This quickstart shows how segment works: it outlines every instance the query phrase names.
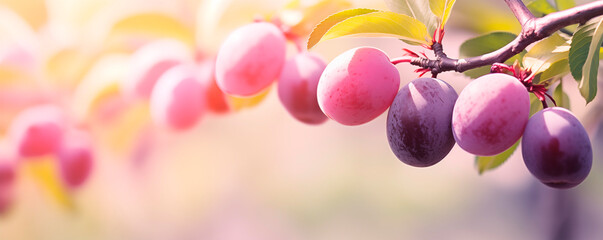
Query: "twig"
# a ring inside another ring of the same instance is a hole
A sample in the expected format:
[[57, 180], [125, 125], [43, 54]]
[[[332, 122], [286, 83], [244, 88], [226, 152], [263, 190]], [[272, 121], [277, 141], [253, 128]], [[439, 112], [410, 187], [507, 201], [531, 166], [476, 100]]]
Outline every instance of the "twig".
[[534, 18], [534, 16], [529, 10], [523, 3], [521, 0], [505, 0], [506, 3], [514, 14], [522, 26], [529, 20]]
[[600, 0], [565, 10], [549, 14], [539, 18], [534, 17], [520, 0], [505, 0], [517, 18], [522, 24], [522, 32], [512, 41], [498, 50], [479, 56], [462, 59], [455, 59], [447, 57], [440, 43], [434, 43], [432, 47], [437, 59], [430, 59], [422, 57], [417, 57], [412, 59], [411, 64], [431, 70], [432, 74], [435, 74], [446, 71], [452, 71], [463, 72], [467, 70], [496, 63], [502, 63], [522, 51], [533, 43], [549, 36], [564, 27], [575, 24], [582, 24], [589, 20], [598, 16], [603, 15], [603, 1]]

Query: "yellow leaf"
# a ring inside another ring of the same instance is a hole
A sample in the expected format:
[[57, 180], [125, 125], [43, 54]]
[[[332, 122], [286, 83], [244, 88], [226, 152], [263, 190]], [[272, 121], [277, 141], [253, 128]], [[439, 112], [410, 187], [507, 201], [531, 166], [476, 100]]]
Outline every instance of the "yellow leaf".
[[128, 103], [124, 110], [120, 112], [116, 118], [109, 122], [100, 122], [96, 127], [95, 131], [97, 136], [100, 136], [102, 142], [108, 146], [111, 150], [121, 154], [130, 154], [139, 139], [140, 134], [146, 129], [147, 129], [150, 123], [150, 117], [148, 102], [138, 101], [133, 103]]
[[323, 19], [334, 13], [351, 7], [352, 5], [348, 0], [322, 0], [310, 5], [305, 5], [298, 0], [292, 0], [279, 15], [281, 19], [286, 25], [291, 26], [291, 31], [298, 36], [306, 36], [310, 34], [315, 26]]
[[344, 36], [366, 34], [363, 36], [376, 36], [395, 37], [406, 41], [413, 44], [430, 44], [431, 38], [427, 31], [426, 26], [418, 20], [406, 15], [391, 12], [379, 11], [367, 9], [353, 9], [340, 12], [329, 17], [318, 25], [311, 35], [308, 44], [308, 49], [323, 40], [333, 39]]
[[292, 0], [288, 2], [284, 7], [286, 9], [288, 9], [299, 8], [301, 4], [301, 1], [299, 0]]
[[270, 91], [271, 87], [270, 87], [255, 95], [250, 97], [240, 97], [236, 96], [226, 95], [229, 103], [233, 110], [238, 111], [239, 111], [246, 108], [250, 108], [256, 106], [264, 100]]
[[429, 5], [431, 10], [437, 17], [441, 18], [443, 17], [446, 6], [447, 0], [429, 0]]
[[451, 14], [452, 8], [453, 7], [456, 0], [447, 0], [446, 3], [446, 5], [443, 16], [442, 17], [441, 28], [443, 28], [447, 22]]
[[129, 63], [129, 56], [125, 54], [112, 54], [101, 58], [92, 66], [83, 79], [77, 86], [74, 91], [72, 102], [72, 107], [77, 121], [82, 122], [86, 121], [95, 116], [102, 104], [108, 101], [112, 98], [121, 98], [120, 86], [122, 79], [124, 79], [128, 69]]
[[98, 60], [75, 90], [72, 101], [72, 108], [75, 116], [78, 123], [84, 123], [89, 126], [94, 133], [93, 135], [98, 136], [102, 144], [106, 145], [113, 151], [120, 153], [128, 153], [136, 143], [139, 133], [150, 123], [149, 114], [148, 103], [143, 101], [129, 101], [123, 97], [120, 86], [128, 71], [130, 57], [126, 54], [112, 54], [103, 57]]
[[456, 0], [429, 0], [430, 7], [432, 11], [437, 17], [441, 19], [440, 28], [443, 29], [443, 28], [446, 23], [447, 22], [452, 10], [452, 8]]
[[395, 12], [400, 14], [407, 15], [418, 20], [424, 24], [427, 28], [429, 33], [433, 34], [437, 28], [440, 20], [432, 11], [429, 6], [430, 3], [429, 0], [385, 0], [386, 4], [391, 11]]
[[390, 12], [376, 12], [350, 18], [345, 21], [338, 24], [333, 27], [325, 34], [324, 39], [332, 39], [341, 36], [366, 33], [373, 34], [382, 34], [397, 37], [401, 39], [420, 44], [424, 43], [429, 44], [427, 31], [425, 25], [417, 20], [408, 16]]
[[562, 59], [552, 63], [548, 68], [541, 73], [539, 81], [534, 81], [534, 83], [539, 84], [544, 83], [552, 79], [553, 78], [562, 76], [567, 74], [570, 73], [569, 62], [567, 59]]
[[549, 68], [553, 64], [557, 62], [568, 58], [569, 46], [566, 39], [565, 39], [558, 34], [553, 34], [553, 35], [536, 43], [527, 53], [523, 58], [522, 63], [525, 68], [531, 70], [535, 74], [543, 72]]
[[74, 47], [70, 47], [59, 50], [51, 55], [46, 62], [45, 69], [46, 75], [48, 80], [53, 81], [52, 83], [56, 85], [72, 88], [81, 81], [85, 74], [91, 67], [97, 57], [86, 53]]
[[75, 206], [74, 202], [70, 193], [61, 180], [56, 162], [57, 160], [51, 155], [33, 158], [22, 159], [22, 167], [25, 173], [33, 178], [34, 181], [47, 193], [51, 200], [55, 201], [60, 206], [68, 210], [74, 210]]
[[185, 24], [179, 20], [171, 16], [162, 13], [154, 12], [148, 12], [146, 13], [140, 13], [128, 16], [116, 22], [112, 27], [105, 41], [106, 48], [114, 48], [127, 47], [133, 44], [140, 44], [141, 40], [161, 38], [172, 38], [177, 39], [185, 43], [191, 47], [195, 45], [195, 34], [193, 28]]
[[351, 9], [349, 10], [345, 10], [331, 15], [323, 20], [315, 27], [310, 35], [307, 46], [308, 49], [312, 48], [315, 45], [322, 40], [323, 36], [334, 26], [339, 23], [349, 18], [356, 16], [374, 12], [376, 12], [379, 10], [369, 9]]
[[129, 157], [140, 140], [141, 134], [148, 130], [151, 123], [148, 103], [143, 101], [137, 101], [133, 102], [116, 102], [123, 106], [111, 118], [107, 119], [95, 118], [90, 120], [87, 125], [92, 135], [95, 136], [99, 146], [103, 146], [113, 154]]

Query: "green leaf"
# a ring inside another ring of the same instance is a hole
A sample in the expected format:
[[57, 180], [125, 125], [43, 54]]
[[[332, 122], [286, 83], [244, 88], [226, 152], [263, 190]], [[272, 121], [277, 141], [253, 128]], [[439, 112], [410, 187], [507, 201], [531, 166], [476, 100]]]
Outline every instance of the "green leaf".
[[534, 94], [530, 94], [530, 117], [539, 111], [543, 108], [542, 103]]
[[541, 16], [545, 15], [558, 11], [557, 9], [546, 0], [535, 0], [530, 2], [526, 5], [531, 12], [535, 15], [537, 16]]
[[503, 46], [504, 46], [516, 38], [515, 34], [507, 32], [492, 32], [490, 33], [466, 40], [460, 47], [460, 54], [462, 58], [467, 57], [478, 56], [498, 49]]
[[601, 43], [603, 42], [603, 18], [598, 18], [588, 22], [579, 28], [573, 36], [569, 54], [569, 63], [571, 72], [573, 77], [580, 82], [579, 87], [581, 95], [585, 98], [587, 104], [593, 100], [596, 94], [597, 88], [597, 80], [599, 61], [599, 55]]
[[595, 26], [592, 22], [588, 22], [577, 30], [572, 37], [569, 54], [568, 59], [569, 57], [570, 70], [574, 78], [578, 81], [582, 78], [582, 68], [585, 64], [588, 56], [588, 52], [594, 31]]
[[574, 0], [555, 0], [555, 3], [558, 10], [565, 10], [576, 6], [576, 2], [575, 4]]
[[520, 142], [520, 140], [518, 140], [515, 144], [503, 152], [497, 155], [491, 156], [476, 156], [475, 164], [478, 169], [479, 174], [483, 174], [486, 171], [491, 170], [499, 166], [505, 162], [514, 152], [518, 146]]
[[438, 26], [439, 22], [438, 18], [430, 9], [429, 4], [430, 0], [386, 0], [385, 2], [389, 9], [393, 12], [401, 14], [407, 15], [416, 19], [423, 23], [426, 27], [427, 31], [430, 35], [434, 33]]
[[[558, 34], [554, 34], [549, 37], [542, 40], [535, 44], [524, 56], [522, 60], [522, 64], [526, 69], [530, 69], [534, 74], [538, 74], [547, 70], [554, 64], [560, 61], [562, 61], [568, 58], [569, 46], [568, 40], [564, 38]], [[541, 79], [546, 81], [546, 78]]]
[[358, 8], [356, 9], [351, 9], [338, 12], [329, 16], [323, 20], [315, 27], [310, 35], [307, 45], [307, 49], [311, 48], [320, 41], [322, 37], [330, 28], [339, 23], [349, 18], [356, 16], [374, 12], [378, 12], [380, 10]]
[[[470, 39], [464, 42], [460, 47], [460, 57], [463, 58], [478, 56], [494, 51], [504, 46], [515, 39], [516, 35], [512, 33], [506, 32], [493, 32]], [[464, 74], [472, 78], [476, 78], [480, 76], [484, 75], [490, 72], [490, 67], [488, 66], [478, 68], [469, 70], [464, 72]], [[512, 64], [520, 55], [513, 57], [505, 62], [508, 64]]]
[[582, 71], [583, 72], [579, 87], [582, 95], [586, 99], [587, 103], [591, 102], [594, 98], [597, 92], [598, 69], [599, 67], [599, 55], [600, 47], [603, 42], [603, 18], [601, 18], [598, 23], [590, 44], [587, 59]]
[[429, 4], [432, 12], [439, 18], [441, 19], [440, 26], [443, 30], [443, 27], [446, 23], [447, 22], [452, 10], [452, 8], [456, 0], [429, 0]]
[[559, 83], [555, 89], [553, 93], [553, 99], [555, 99], [557, 106], [562, 107], [568, 109], [570, 108], [570, 103], [569, 96], [563, 91], [562, 82], [563, 81], [559, 81]]
[[[308, 43], [308, 49], [312, 47], [319, 42], [325, 40], [332, 39], [344, 36], [364, 34], [371, 34], [367, 36], [380, 36], [395, 37], [417, 45], [430, 43], [429, 35], [424, 24], [413, 18], [408, 16], [392, 12], [379, 11], [363, 9], [358, 9], [357, 14], [351, 13], [347, 10], [336, 14], [329, 17], [319, 24], [311, 34]], [[363, 15], [358, 12], [365, 12]]]
[[540, 81], [535, 81], [534, 84], [538, 84], [542, 81], [547, 81], [553, 78], [560, 77], [564, 76], [570, 72], [569, 63], [570, 62], [566, 59], [562, 59], [562, 60], [552, 63], [549, 68], [542, 72], [540, 76]]

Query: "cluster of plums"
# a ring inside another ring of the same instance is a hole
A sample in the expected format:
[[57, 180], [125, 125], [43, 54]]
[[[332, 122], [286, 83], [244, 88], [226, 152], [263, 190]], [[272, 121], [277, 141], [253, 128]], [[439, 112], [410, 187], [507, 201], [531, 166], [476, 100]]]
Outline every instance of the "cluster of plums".
[[[119, 90], [125, 104], [140, 101], [148, 103], [151, 119], [155, 125], [176, 131], [182, 131], [194, 127], [207, 112], [220, 114], [227, 112], [238, 106], [250, 106], [261, 100], [262, 96], [273, 82], [278, 79], [278, 94], [285, 108], [299, 121], [309, 124], [319, 124], [327, 120], [317, 104], [316, 91], [318, 80], [327, 64], [318, 55], [303, 51], [288, 59], [286, 58], [287, 38], [281, 28], [270, 22], [256, 22], [244, 26], [234, 31], [223, 44], [217, 57], [203, 56], [184, 43], [174, 39], [157, 39], [139, 46], [128, 58], [128, 70], [120, 77]], [[8, 210], [13, 200], [14, 187], [19, 163], [23, 161], [34, 161], [45, 156], [50, 156], [57, 161], [56, 166], [65, 185], [70, 189], [77, 189], [89, 178], [94, 164], [93, 140], [86, 130], [75, 128], [87, 119], [72, 118], [71, 110], [50, 102], [27, 108], [14, 117], [5, 141], [0, 145], [0, 214]]]
[[76, 190], [88, 180], [94, 165], [94, 154], [92, 140], [87, 132], [69, 125], [67, 117], [63, 109], [51, 104], [42, 104], [29, 107], [20, 112], [13, 120], [8, 130], [7, 136], [0, 145], [0, 214], [6, 212], [13, 203], [15, 186], [19, 165], [24, 161], [38, 161], [41, 157], [50, 156], [56, 161], [55, 165], [63, 184], [70, 190]]
[[[387, 135], [392, 151], [403, 162], [414, 167], [427, 167], [440, 162], [451, 150], [456, 143], [467, 152], [482, 156], [496, 155], [508, 149], [521, 138], [523, 159], [529, 171], [544, 184], [557, 188], [571, 188], [581, 183], [590, 172], [593, 155], [589, 138], [583, 126], [570, 111], [558, 107], [546, 108], [529, 117], [530, 111], [529, 93], [521, 81], [512, 76], [500, 73], [488, 74], [474, 80], [459, 93], [444, 81], [433, 78], [420, 78], [413, 80], [401, 88], [399, 72], [384, 52], [373, 47], [361, 47], [349, 50], [338, 56], [328, 65], [318, 55], [305, 51], [299, 51], [287, 59], [287, 36], [281, 27], [269, 22], [254, 22], [241, 27], [232, 32], [223, 43], [215, 59], [201, 61], [186, 44], [173, 40], [159, 40], [144, 45], [131, 55], [129, 72], [120, 87], [126, 98], [148, 100], [150, 108], [151, 118], [157, 124], [177, 130], [187, 129], [195, 125], [206, 111], [221, 113], [229, 111], [233, 102], [261, 95], [276, 81], [280, 101], [294, 118], [306, 124], [319, 124], [331, 119], [343, 125], [359, 125], [371, 121], [389, 109], [387, 120]], [[51, 155], [57, 160], [56, 165], [64, 184], [70, 189], [78, 188], [88, 179], [94, 164], [93, 142], [87, 132], [74, 128], [64, 109], [52, 104], [43, 104], [25, 109], [14, 118], [4, 141], [0, 143], [0, 213], [5, 212], [11, 204], [19, 161]]]
[[584, 128], [576, 117], [568, 110], [559, 107], [545, 108], [529, 118], [530, 104], [529, 93], [524, 85], [515, 77], [500, 73], [487, 74], [474, 80], [458, 95], [452, 87], [442, 80], [431, 78], [420, 78], [413, 80], [398, 91], [400, 81], [398, 72], [385, 54], [376, 48], [361, 47], [349, 50], [335, 58], [326, 68], [320, 79], [317, 92], [319, 104], [324, 113], [332, 119], [344, 125], [358, 125], [368, 122], [380, 115], [389, 107], [387, 119], [387, 135], [392, 151], [403, 162], [412, 166], [423, 167], [434, 165], [443, 159], [456, 143], [464, 150], [475, 155], [488, 156], [499, 154], [509, 148], [522, 137], [522, 155], [528, 170], [543, 183], [554, 188], [571, 188], [581, 183], [589, 175], [593, 156], [590, 141]]
[[577, 118], [568, 110], [558, 107], [543, 109], [530, 118], [530, 104], [529, 93], [521, 81], [512, 76], [500, 73], [488, 74], [474, 80], [458, 95], [454, 89], [444, 81], [433, 78], [418, 78], [400, 88], [399, 72], [384, 52], [373, 47], [360, 47], [349, 50], [336, 57], [327, 65], [316, 55], [304, 51], [286, 61], [286, 38], [280, 28], [269, 22], [256, 22], [242, 27], [231, 33], [221, 47], [216, 60], [216, 81], [220, 89], [230, 95], [251, 96], [260, 92], [278, 80], [278, 96], [285, 107], [296, 119], [309, 124], [319, 124], [329, 118], [343, 125], [359, 125], [371, 121], [389, 109], [387, 120], [387, 135], [392, 151], [403, 162], [412, 166], [425, 167], [436, 164], [446, 156], [456, 143], [467, 152], [482, 156], [491, 156], [504, 152], [522, 137], [522, 153], [526, 166], [533, 175], [546, 185], [557, 188], [571, 188], [582, 182], [589, 173], [592, 163], [592, 148], [587, 133]]
[[255, 22], [243, 26], [233, 31], [225, 40], [220, 48], [216, 59], [215, 76], [218, 87], [226, 94], [243, 97], [250, 97], [260, 93], [277, 81], [278, 96], [285, 109], [296, 119], [307, 124], [320, 124], [326, 121], [327, 117], [323, 114], [318, 105], [316, 91], [319, 79], [326, 66], [325, 62], [319, 55], [306, 51], [302, 51], [287, 59], [287, 38], [282, 29], [269, 22]]
[[[188, 129], [196, 124], [207, 109], [216, 112], [228, 111], [227, 101], [215, 85], [211, 85], [213, 76], [213, 61], [195, 61], [193, 51], [182, 42], [170, 39], [158, 39], [140, 46], [128, 58], [128, 70], [120, 77], [119, 88], [123, 99], [148, 102], [152, 119], [156, 124], [176, 130]], [[14, 184], [20, 163], [27, 161], [38, 161], [48, 156], [57, 161], [55, 165], [63, 184], [70, 190], [78, 189], [89, 179], [95, 164], [94, 138], [85, 127], [88, 119], [81, 119], [76, 110], [53, 101], [43, 101], [43, 103], [32, 105], [18, 113], [13, 119], [0, 146], [5, 151], [0, 151], [0, 215], [7, 210], [13, 201]]]

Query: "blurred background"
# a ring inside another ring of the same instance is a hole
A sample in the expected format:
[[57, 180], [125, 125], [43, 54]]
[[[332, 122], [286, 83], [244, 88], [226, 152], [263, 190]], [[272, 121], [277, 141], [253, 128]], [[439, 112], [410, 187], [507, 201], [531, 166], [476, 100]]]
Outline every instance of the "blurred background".
[[[9, 209], [0, 216], [0, 239], [319, 239], [595, 239], [603, 234], [603, 167], [600, 162], [603, 151], [602, 93], [586, 107], [571, 76], [564, 79], [564, 88], [570, 97], [572, 110], [589, 131], [594, 151], [593, 169], [582, 185], [570, 190], [556, 190], [546, 187], [532, 177], [525, 167], [519, 149], [503, 166], [480, 175], [474, 165], [474, 157], [456, 146], [442, 162], [426, 169], [415, 168], [401, 163], [390, 150], [385, 131], [385, 114], [365, 125], [349, 127], [330, 121], [318, 126], [305, 125], [292, 118], [281, 104], [274, 89], [255, 99], [229, 99], [232, 108], [224, 114], [207, 113], [191, 130], [175, 131], [153, 124], [146, 100], [129, 100], [120, 88], [125, 78], [129, 59], [144, 44], [159, 39], [176, 39], [191, 48], [197, 58], [211, 59], [228, 33], [260, 16], [273, 16], [288, 3], [284, 0], [178, 0], [172, 1], [150, 0], [0, 0], [0, 137], [6, 136], [11, 120], [23, 109], [41, 103], [52, 103], [60, 106], [93, 137], [95, 157], [94, 167], [86, 183], [75, 190], [61, 184], [52, 156], [22, 161], [17, 170], [14, 200]], [[451, 57], [458, 57], [458, 48], [463, 41], [489, 31], [501, 30], [519, 33], [520, 27], [503, 1], [476, 1], [458, 0], [443, 38], [445, 50]], [[376, 38], [340, 38], [322, 42], [312, 49], [328, 61], [348, 49], [358, 46], [373, 46], [382, 49], [391, 57], [402, 56], [402, 47], [422, 51], [394, 39]], [[449, 72], [439, 75], [459, 92], [471, 80], [462, 74]], [[387, 9], [381, 1], [356, 0], [349, 7]], [[398, 65], [403, 85], [418, 76], [410, 66]]]

